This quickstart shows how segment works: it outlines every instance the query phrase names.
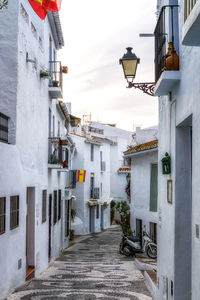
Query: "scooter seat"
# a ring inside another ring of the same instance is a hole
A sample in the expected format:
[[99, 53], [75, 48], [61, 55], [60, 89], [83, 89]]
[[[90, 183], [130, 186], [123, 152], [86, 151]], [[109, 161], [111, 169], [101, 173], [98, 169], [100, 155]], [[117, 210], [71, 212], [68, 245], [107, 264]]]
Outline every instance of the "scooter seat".
[[141, 241], [140, 238], [133, 236], [128, 236], [127, 238], [132, 241], [135, 242], [140, 242]]

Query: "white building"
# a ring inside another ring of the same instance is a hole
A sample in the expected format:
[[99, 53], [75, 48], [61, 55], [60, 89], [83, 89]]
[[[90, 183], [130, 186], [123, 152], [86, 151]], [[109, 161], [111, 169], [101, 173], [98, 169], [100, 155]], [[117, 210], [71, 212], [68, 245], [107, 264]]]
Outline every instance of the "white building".
[[[63, 46], [63, 38], [58, 13], [49, 13], [45, 21], [41, 21], [32, 9], [28, 1], [22, 0], [18, 1], [4, 1], [0, 8], [0, 24], [1, 30], [0, 49], [0, 70], [1, 74], [0, 91], [0, 183], [0, 278], [0, 296], [4, 296], [10, 291], [23, 283], [32, 276], [36, 276], [47, 267], [51, 260], [58, 256], [60, 250], [68, 244], [68, 235], [70, 224], [70, 214], [71, 190], [66, 191], [65, 189], [70, 167], [65, 161], [72, 158], [74, 145], [71, 139], [66, 137], [66, 131], [65, 124], [68, 118], [66, 107], [62, 102], [58, 102], [57, 98], [62, 98], [62, 75], [60, 62], [56, 62], [56, 51]], [[50, 73], [45, 70], [51, 71], [51, 81], [46, 77]]]
[[126, 177], [122, 172], [118, 172], [120, 167], [122, 167], [122, 152], [126, 149], [132, 138], [132, 133], [112, 126], [92, 122], [87, 126], [79, 126], [72, 128], [71, 136], [72, 136], [76, 146], [77, 152], [75, 155], [73, 163], [73, 169], [82, 170], [86, 171], [85, 183], [78, 182], [74, 193], [77, 199], [74, 203], [74, 207], [77, 213], [77, 217], [74, 224], [71, 224], [75, 230], [75, 234], [86, 234], [90, 232], [98, 232], [102, 229], [110, 227], [110, 204], [111, 200], [119, 201], [128, 199], [125, 190], [127, 184]]
[[[200, 1], [165, 1], [159, 0], [158, 5], [158, 18], [155, 32], [156, 40], [156, 55], [155, 59], [156, 73], [156, 84], [155, 91], [159, 98], [159, 140], [158, 163], [158, 196], [159, 202], [158, 206], [159, 212], [158, 243], [158, 299], [193, 300], [200, 299], [200, 283], [199, 279], [200, 269], [200, 236], [199, 232], [200, 222], [200, 203], [199, 199], [200, 163], [199, 157], [200, 139], [200, 104], [199, 99], [200, 87], [199, 83], [200, 51], [200, 39], [199, 35], [200, 25]], [[175, 54], [169, 55], [168, 63], [171, 59], [171, 71], [165, 58], [169, 41], [172, 43], [179, 57], [179, 69], [174, 65], [176, 58]], [[171, 170], [167, 167], [163, 173], [161, 161], [167, 152], [171, 158]], [[169, 7], [165, 4], [172, 5]]]
[[130, 223], [132, 231], [142, 240], [143, 231], [149, 233], [152, 239], [156, 244], [157, 240], [157, 166], [158, 144], [158, 140], [156, 139], [157, 133], [157, 129], [147, 129], [143, 130], [137, 129], [135, 134], [135, 138], [134, 145], [124, 152], [124, 156], [126, 160], [131, 160], [131, 174], [130, 189], [131, 193], [130, 214]]

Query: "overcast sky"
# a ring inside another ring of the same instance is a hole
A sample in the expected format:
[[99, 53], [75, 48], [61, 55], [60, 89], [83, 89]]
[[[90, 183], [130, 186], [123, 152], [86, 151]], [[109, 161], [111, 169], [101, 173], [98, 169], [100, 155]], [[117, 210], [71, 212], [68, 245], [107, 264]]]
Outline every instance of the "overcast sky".
[[141, 60], [140, 64], [137, 71], [135, 82], [143, 82], [154, 81], [154, 42], [153, 38], [140, 38], [138, 33], [153, 33], [156, 21], [156, 0], [103, 0], [99, 1], [95, 0], [62, 0], [62, 5], [60, 13], [65, 43], [65, 47], [58, 53], [63, 65], [67, 65], [69, 69], [69, 73], [64, 76], [64, 101], [72, 103], [72, 113], [80, 117], [84, 114], [92, 113], [92, 120], [108, 123], [116, 123], [119, 128], [129, 130], [133, 130], [133, 124], [141, 125], [143, 128], [157, 124], [158, 115], [157, 108], [158, 102], [157, 97], [152, 97], [144, 94], [140, 91], [126, 88], [127, 84], [123, 74], [122, 68], [119, 64], [119, 60], [125, 52], [125, 48], [129, 46], [133, 47], [134, 52]]

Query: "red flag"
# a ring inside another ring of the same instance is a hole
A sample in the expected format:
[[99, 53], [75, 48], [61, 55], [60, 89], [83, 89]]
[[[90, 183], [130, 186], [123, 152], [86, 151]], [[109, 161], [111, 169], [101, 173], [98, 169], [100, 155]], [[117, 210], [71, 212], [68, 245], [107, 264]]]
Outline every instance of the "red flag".
[[58, 11], [60, 10], [61, 4], [61, 0], [28, 0], [33, 9], [38, 16], [43, 20], [44, 20], [47, 14], [48, 10], [57, 12]]

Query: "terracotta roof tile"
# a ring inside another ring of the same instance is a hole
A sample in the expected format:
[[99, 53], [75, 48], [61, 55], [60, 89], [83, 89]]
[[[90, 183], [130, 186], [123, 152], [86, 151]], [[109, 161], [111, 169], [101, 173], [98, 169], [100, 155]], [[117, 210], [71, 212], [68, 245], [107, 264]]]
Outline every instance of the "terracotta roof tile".
[[131, 172], [131, 168], [129, 167], [122, 167], [118, 169], [118, 172]]
[[149, 142], [148, 142], [132, 147], [127, 150], [123, 152], [124, 154], [125, 155], [138, 152], [142, 151], [147, 150], [153, 149], [158, 147], [158, 141], [157, 139]]

